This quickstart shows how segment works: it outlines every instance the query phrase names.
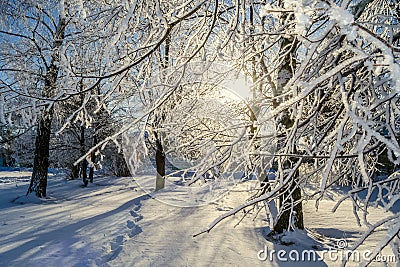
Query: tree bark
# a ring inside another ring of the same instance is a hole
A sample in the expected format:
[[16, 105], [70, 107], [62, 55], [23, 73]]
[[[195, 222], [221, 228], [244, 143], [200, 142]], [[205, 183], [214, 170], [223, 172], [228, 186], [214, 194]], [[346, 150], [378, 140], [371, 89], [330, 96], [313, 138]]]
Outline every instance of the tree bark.
[[[301, 198], [301, 191], [296, 182], [293, 182], [284, 188], [285, 192], [279, 198], [281, 214], [274, 226], [274, 233], [282, 233], [287, 230], [292, 231], [296, 229], [304, 229], [304, 224], [302, 207]], [[293, 178], [293, 181], [297, 180], [300, 172], [296, 171]], [[292, 167], [296, 164], [291, 164]]]
[[[282, 233], [286, 230], [294, 231], [294, 228], [300, 229], [304, 229], [303, 215], [301, 197], [301, 189], [297, 183], [299, 176], [298, 170], [296, 170], [294, 175], [289, 183], [282, 188], [282, 194], [279, 200], [280, 215], [274, 226], [273, 234], [278, 233]], [[277, 84], [278, 94], [282, 94], [284, 88], [293, 75], [293, 69], [295, 65], [294, 58], [295, 49], [297, 48], [297, 42], [291, 38], [283, 38], [281, 46], [281, 51], [286, 52], [285, 50], [290, 46], [290, 51], [286, 55], [282, 65], [278, 72], [278, 80]], [[290, 131], [294, 123], [290, 116], [290, 112], [289, 109], [279, 122], [282, 126], [283, 124], [286, 130], [282, 142], [278, 142], [278, 149], [283, 148], [281, 146], [288, 143], [286, 132]], [[283, 163], [283, 169], [292, 169], [300, 159], [292, 158], [288, 158]], [[295, 143], [289, 152], [291, 154], [297, 153]]]
[[[164, 188], [165, 186], [165, 161], [166, 159], [160, 137], [155, 131], [154, 134], [156, 141], [156, 175], [156, 184], [155, 191], [157, 191]], [[165, 42], [164, 59], [165, 60], [161, 60], [161, 64], [164, 69], [168, 68], [169, 64], [169, 52], [171, 39], [169, 35], [168, 35]], [[159, 121], [157, 121], [157, 123], [161, 123], [162, 119]], [[161, 118], [163, 117], [165, 116], [161, 116]]]
[[79, 167], [74, 165], [75, 164], [71, 164], [70, 168], [71, 172], [70, 175], [71, 179], [75, 179], [79, 177]]
[[49, 146], [51, 129], [51, 125], [53, 114], [53, 108], [51, 107], [49, 111], [44, 114], [40, 119], [37, 131], [35, 145], [35, 150], [34, 165], [31, 179], [29, 188], [27, 194], [35, 192], [36, 196], [40, 198], [46, 197], [47, 182], [49, 162]]
[[[92, 165], [91, 167], [90, 165], [89, 172], [89, 182], [92, 183], [93, 183], [94, 171], [94, 165]], [[96, 151], [93, 151], [91, 154], [91, 160], [92, 164], [95, 164], [96, 160]], [[93, 142], [95, 144], [97, 144], [97, 140], [96, 133], [94, 133]]]
[[[29, 188], [28, 187], [27, 195], [30, 193], [35, 192], [36, 196], [42, 198], [46, 197], [46, 195], [49, 161], [49, 150], [51, 127], [54, 109], [52, 103], [47, 103], [44, 107], [42, 114], [39, 119], [36, 136], [35, 146], [34, 163], [32, 175]], [[66, 20], [65, 18], [59, 18], [53, 45], [53, 52], [50, 65], [47, 69], [47, 73], [45, 77], [45, 84], [43, 90], [42, 96], [46, 98], [50, 98], [54, 97], [59, 69], [60, 55], [59, 49], [62, 45], [65, 36]]]
[[156, 172], [157, 170], [156, 177], [156, 186], [155, 190], [157, 191], [164, 188], [165, 186], [165, 156], [161, 142], [161, 140], [159, 139], [157, 134], [155, 132], [156, 140], [156, 156], [155, 154], [156, 160]]
[[[86, 126], [82, 125], [80, 127], [80, 147], [81, 157], [85, 155], [86, 152], [85, 147], [85, 127]], [[85, 159], [83, 159], [81, 163], [81, 175], [84, 188], [85, 187], [88, 185], [87, 172], [87, 160]]]

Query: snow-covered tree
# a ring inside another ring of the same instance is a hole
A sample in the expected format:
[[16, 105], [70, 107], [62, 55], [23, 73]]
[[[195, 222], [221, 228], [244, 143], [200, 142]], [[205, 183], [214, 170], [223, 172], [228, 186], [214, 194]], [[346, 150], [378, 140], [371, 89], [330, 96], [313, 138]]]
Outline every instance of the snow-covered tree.
[[[399, 44], [399, 2], [394, 0], [364, 0], [322, 1], [318, 0], [215, 1], [198, 1], [74, 1], [60, 4], [65, 8], [54, 13], [48, 11], [52, 3], [40, 5], [34, 0], [25, 5], [3, 4], [3, 12], [14, 12], [2, 26], [1, 35], [7, 37], [1, 45], [10, 48], [1, 53], [2, 71], [1, 97], [18, 96], [19, 103], [42, 108], [39, 112], [25, 113], [39, 123], [39, 134], [49, 135], [54, 102], [81, 96], [79, 104], [64, 122], [63, 130], [74, 122], [80, 122], [82, 127], [90, 126], [99, 110], [107, 110], [121, 127], [87, 151], [82, 149], [81, 161], [100, 151], [110, 142], [120, 148], [120, 136], [124, 133], [134, 133], [127, 148], [132, 171], [138, 169], [146, 153], [150, 154], [154, 143], [158, 176], [156, 189], [161, 189], [165, 177], [165, 156], [181, 157], [192, 163], [183, 167], [186, 172], [194, 171], [189, 182], [183, 174], [182, 179], [189, 186], [216, 167], [225, 173], [219, 177], [234, 176], [235, 172], [242, 171], [247, 178], [257, 176], [261, 187], [260, 192], [244, 204], [214, 221], [206, 231], [225, 218], [249, 206], [264, 202], [271, 210], [278, 203], [278, 214], [274, 215], [273, 234], [303, 228], [301, 204], [304, 199], [321, 199], [336, 186], [348, 185], [352, 188], [344, 198], [353, 201], [356, 218], [371, 227], [360, 243], [382, 225], [388, 226], [388, 237], [379, 244], [374, 255], [390, 242], [396, 242], [399, 231], [399, 214], [389, 215], [376, 224], [368, 222], [369, 206], [383, 205], [389, 212], [399, 197], [399, 176], [396, 170], [400, 156], [398, 99], [400, 87]], [[211, 84], [222, 87], [224, 78], [241, 71], [253, 84], [248, 102], [230, 103], [229, 97], [219, 98], [220, 89], [206, 87]], [[224, 65], [218, 70], [221, 80], [210, 79], [208, 65]], [[386, 176], [379, 176], [380, 164], [390, 164], [393, 172]], [[276, 169], [275, 179], [268, 180], [268, 169]], [[37, 190], [34, 181], [31, 187], [40, 196], [45, 196], [43, 189]], [[2, 105], [0, 117], [5, 122], [4, 110], [11, 110]], [[42, 175], [48, 165], [45, 161], [42, 165]], [[95, 100], [96, 108], [88, 108]], [[271, 127], [275, 135], [268, 134]]]
[[[353, 247], [355, 248], [378, 227], [384, 224], [388, 227], [388, 237], [377, 246], [374, 256], [391, 241], [396, 240], [399, 232], [398, 214], [389, 216], [373, 226], [368, 221], [369, 206], [383, 205], [389, 212], [399, 198], [399, 178], [397, 172], [383, 177], [378, 176], [380, 157], [385, 152], [387, 161], [397, 165], [399, 152], [398, 134], [399, 50], [398, 3], [394, 1], [289, 1], [279, 2], [269, 1], [263, 4], [255, 4], [255, 14], [257, 21], [253, 21], [253, 28], [248, 30], [252, 48], [246, 57], [255, 67], [261, 105], [273, 107], [272, 114], [262, 118], [260, 123], [266, 123], [273, 117], [276, 122], [276, 152], [273, 156], [278, 163], [277, 179], [268, 183], [268, 190], [263, 194], [216, 220], [210, 227], [222, 219], [246, 207], [262, 201], [270, 202], [282, 197], [279, 214], [284, 215], [286, 210], [290, 216], [297, 217], [296, 206], [302, 199], [312, 198], [321, 199], [336, 185], [348, 184], [353, 188], [344, 198], [353, 200], [356, 219], [362, 216], [364, 224], [371, 226], [370, 231]], [[310, 186], [314, 189], [311, 194], [303, 191], [303, 198], [296, 198], [295, 187], [305, 188]], [[293, 225], [286, 225], [286, 230], [295, 226], [295, 221], [289, 220]], [[260, 150], [255, 154], [264, 155], [270, 153]]]
[[49, 144], [53, 111], [53, 104], [48, 101], [55, 97], [57, 90], [57, 80], [60, 67], [60, 52], [65, 36], [67, 21], [64, 14], [54, 14], [52, 10], [58, 10], [58, 2], [54, 1], [37, 2], [33, 1], [7, 1], [2, 4], [5, 19], [2, 23], [0, 33], [2, 37], [2, 76], [6, 91], [11, 91], [15, 97], [24, 97], [37, 100], [28, 102], [36, 108], [40, 108], [39, 112], [34, 111], [35, 123], [31, 118], [30, 124], [37, 123], [37, 131], [35, 145], [34, 165], [31, 182], [28, 193], [33, 192], [39, 197], [46, 197], [47, 173], [49, 162]]

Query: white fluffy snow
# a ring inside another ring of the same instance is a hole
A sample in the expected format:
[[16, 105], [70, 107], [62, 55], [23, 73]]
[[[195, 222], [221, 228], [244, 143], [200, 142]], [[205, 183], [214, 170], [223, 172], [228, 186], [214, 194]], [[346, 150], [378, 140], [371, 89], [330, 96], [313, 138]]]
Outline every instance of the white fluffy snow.
[[[204, 266], [340, 266], [340, 261], [332, 261], [325, 255], [325, 261], [309, 262], [285, 262], [277, 260], [275, 255], [272, 262], [268, 259], [264, 261], [258, 259], [259, 250], [284, 250], [287, 254], [294, 250], [300, 252], [315, 248], [319, 255], [323, 249], [336, 245], [338, 239], [343, 239], [350, 247], [367, 227], [358, 227], [352, 214], [353, 208], [348, 201], [334, 214], [330, 211], [336, 202], [326, 199], [321, 201], [318, 212], [315, 209], [315, 202], [311, 201], [305, 204], [304, 214], [308, 230], [289, 234], [282, 240], [293, 245], [275, 244], [265, 239], [266, 225], [264, 211], [255, 219], [255, 211], [245, 210], [250, 214], [237, 226], [244, 213], [238, 214], [221, 223], [209, 233], [194, 238], [193, 235], [199, 232], [218, 216], [238, 205], [251, 195], [246, 190], [252, 187], [247, 184], [237, 186], [224, 198], [204, 206], [187, 208], [172, 206], [148, 196], [139, 188], [133, 178], [95, 177], [94, 184], [90, 184], [88, 188], [80, 188], [81, 181], [77, 180], [68, 181], [61, 172], [49, 178], [48, 199], [42, 200], [31, 195], [25, 196], [29, 180], [25, 173], [7, 172], [0, 172], [0, 266]], [[372, 249], [385, 236], [383, 231], [367, 241], [362, 249]], [[381, 207], [371, 214], [373, 220], [378, 220], [386, 213]], [[386, 266], [382, 263], [373, 262], [371, 266]], [[383, 254], [392, 255], [392, 251], [387, 248]], [[357, 266], [358, 263], [351, 262], [348, 266]], [[387, 266], [397, 266], [394, 262]], [[331, 196], [336, 199], [340, 194]], [[164, 197], [169, 193], [163, 192]]]

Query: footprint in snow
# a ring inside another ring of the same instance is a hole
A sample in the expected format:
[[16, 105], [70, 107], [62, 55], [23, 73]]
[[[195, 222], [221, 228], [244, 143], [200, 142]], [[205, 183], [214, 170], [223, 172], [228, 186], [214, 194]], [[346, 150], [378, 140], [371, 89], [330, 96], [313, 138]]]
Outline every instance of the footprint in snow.
[[140, 210], [141, 205], [136, 205], [131, 211], [130, 209], [130, 214], [133, 218], [132, 219], [127, 221], [127, 228], [129, 229], [128, 236], [131, 238], [138, 234], [142, 232], [142, 231], [141, 227], [135, 224], [136, 223], [143, 219], [143, 216], [137, 212]]
[[118, 249], [123, 243], [124, 241], [124, 237], [122, 235], [118, 235], [120, 236], [117, 236], [115, 242], [112, 242], [111, 245], [111, 250], [114, 251]]
[[122, 250], [122, 247], [125, 240], [124, 236], [120, 235], [116, 237], [115, 242], [111, 242], [110, 245], [110, 254], [108, 257], [107, 261], [111, 261], [111, 260], [115, 259]]
[[136, 226], [134, 222], [130, 220], [128, 220], [127, 223], [127, 228], [130, 229], [134, 228]]
[[135, 224], [137, 222], [143, 219], [143, 216], [138, 213], [141, 207], [141, 203], [139, 203], [133, 207], [131, 211], [130, 209], [130, 214], [133, 218], [131, 220], [127, 220], [127, 225], [128, 231], [127, 235], [121, 235], [117, 236], [114, 242], [109, 243], [110, 247], [109, 247], [111, 255], [108, 256], [107, 261], [110, 261], [116, 258], [122, 250], [124, 243], [131, 238], [138, 234], [142, 232], [142, 231], [141, 227]]
[[127, 227], [130, 231], [128, 233], [129, 238], [131, 238], [138, 234], [142, 232], [142, 230], [140, 226], [136, 225], [133, 221], [129, 220], [127, 222]]
[[143, 216], [139, 214], [136, 212], [134, 211], [136, 210], [132, 210], [131, 209], [130, 214], [134, 219], [135, 222], [137, 222], [143, 219]]

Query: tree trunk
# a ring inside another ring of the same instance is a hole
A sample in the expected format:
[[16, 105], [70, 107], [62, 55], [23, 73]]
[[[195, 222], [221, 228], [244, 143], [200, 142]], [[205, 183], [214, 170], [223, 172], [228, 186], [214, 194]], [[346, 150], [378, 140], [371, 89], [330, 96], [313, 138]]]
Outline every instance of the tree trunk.
[[[84, 188], [85, 187], [88, 185], [87, 172], [87, 160], [85, 159], [83, 159], [81, 163], [81, 175]], [[81, 125], [80, 130], [81, 131], [80, 136], [80, 147], [81, 157], [85, 155], [86, 152], [85, 147], [85, 126], [83, 125]]]
[[[39, 119], [36, 137], [35, 146], [34, 163], [32, 175], [29, 188], [28, 187], [27, 195], [32, 192], [35, 192], [36, 196], [42, 198], [46, 197], [47, 181], [49, 162], [49, 150], [51, 127], [53, 116], [53, 108], [52, 103], [47, 103], [44, 107], [43, 113]], [[60, 55], [59, 51], [64, 39], [65, 34], [66, 22], [66, 18], [60, 18], [57, 26], [56, 33], [54, 37], [53, 52], [50, 65], [47, 69], [42, 96], [49, 99], [54, 97], [59, 69]]]
[[[96, 150], [91, 153], [91, 159], [92, 165], [90, 166], [89, 173], [89, 182], [92, 183], [93, 183], [95, 167], [96, 159], [96, 154], [97, 150]], [[92, 137], [93, 137], [93, 145], [96, 145], [98, 141], [98, 136], [101, 126], [99, 123], [95, 122], [93, 126], [93, 130], [94, 130]], [[100, 86], [97, 86], [97, 95], [101, 95], [101, 93]], [[96, 121], [101, 119], [100, 118], [101, 114], [99, 113], [97, 118]]]
[[51, 125], [53, 114], [53, 108], [49, 108], [51, 109], [40, 119], [37, 131], [35, 145], [35, 150], [34, 165], [31, 179], [27, 194], [35, 192], [36, 196], [40, 198], [46, 197], [47, 182], [49, 162], [49, 146], [51, 129]]
[[[163, 149], [162, 143], [160, 138], [156, 132], [153, 133], [156, 138], [156, 173], [156, 184], [155, 191], [157, 191], [164, 188], [165, 186], [165, 162], [166, 158]], [[164, 59], [165, 60], [161, 60], [161, 64], [164, 69], [168, 68], [169, 64], [169, 52], [171, 39], [168, 35], [165, 42]], [[159, 122], [157, 123], [162, 123], [162, 118]], [[163, 116], [160, 117], [163, 118]]]
[[[301, 189], [295, 181], [299, 179], [299, 173], [297, 169], [294, 175], [293, 180], [287, 187], [283, 189], [285, 192], [280, 198], [280, 209], [285, 208], [274, 227], [274, 233], [281, 233], [285, 230], [294, 230], [293, 227], [300, 229], [304, 229], [304, 224], [301, 199]], [[293, 75], [292, 67], [295, 64], [291, 58], [295, 51], [298, 42], [292, 45], [291, 51], [288, 53], [278, 74], [278, 89], [282, 90], [289, 80]], [[358, 19], [367, 7], [373, 0], [366, 0], [360, 2], [354, 9], [354, 13], [355, 19]], [[290, 129], [293, 125], [293, 120], [291, 120], [288, 110], [285, 117], [282, 121], [286, 129]], [[284, 164], [285, 168], [292, 168], [299, 159], [289, 158]], [[284, 38], [281, 47], [281, 51], [294, 40], [290, 38]], [[295, 146], [292, 151], [288, 153], [297, 153]], [[291, 218], [295, 219], [293, 225], [291, 225]], [[291, 206], [293, 203], [297, 203], [292, 210]], [[280, 91], [281, 94], [284, 91]]]
[[[90, 166], [89, 171], [89, 182], [92, 183], [93, 183], [94, 170], [94, 166]], [[95, 156], [93, 151], [91, 154], [91, 160], [95, 161], [93, 160], [95, 160]]]
[[156, 159], [156, 172], [157, 170], [156, 179], [156, 186], [155, 190], [157, 191], [164, 188], [165, 184], [165, 156], [161, 142], [156, 133], [156, 156], [155, 154]]
[[71, 179], [75, 179], [79, 177], [79, 167], [73, 164], [71, 164], [70, 168], [71, 172], [70, 175]]
[[[93, 183], [94, 171], [94, 165], [92, 165], [91, 167], [90, 165], [89, 172], [89, 182], [92, 183]], [[96, 160], [96, 151], [93, 151], [91, 154], [91, 160], [92, 164], [95, 164]], [[93, 142], [95, 146], [97, 143], [96, 133], [94, 133], [94, 135]]]
[[[301, 189], [297, 183], [299, 176], [298, 170], [297, 169], [290, 182], [281, 189], [283, 193], [280, 198], [279, 201], [280, 216], [276, 222], [273, 233], [282, 233], [286, 230], [294, 231], [294, 228], [300, 229], [304, 229], [304, 225], [301, 198]], [[295, 41], [291, 38], [284, 38], [281, 45], [281, 51], [286, 52], [285, 49], [290, 49], [289, 53], [287, 53], [281, 67], [278, 72], [278, 77], [277, 86], [278, 94], [282, 94], [284, 92], [284, 88], [293, 75], [293, 70], [295, 65], [294, 58], [294, 54], [297, 47], [297, 41]], [[278, 149], [283, 149], [282, 145], [288, 145], [287, 134], [285, 133], [289, 132], [293, 125], [294, 121], [291, 119], [289, 110], [287, 110], [285, 115], [280, 119], [279, 123], [284, 126], [286, 130], [282, 137], [282, 142], [277, 142]], [[293, 158], [288, 158], [283, 163], [283, 169], [292, 169], [296, 164], [299, 159]], [[297, 153], [295, 143], [288, 153], [293, 154]]]
[[[283, 211], [274, 226], [274, 233], [282, 233], [287, 230], [291, 231], [295, 230], [294, 228], [300, 229], [304, 229], [304, 224], [302, 207], [301, 198], [301, 190], [294, 181], [293, 182], [283, 190], [288, 190], [282, 195], [281, 195], [279, 200], [280, 204], [280, 210]], [[294, 175], [293, 180], [297, 180], [299, 176], [299, 172], [297, 170]]]

